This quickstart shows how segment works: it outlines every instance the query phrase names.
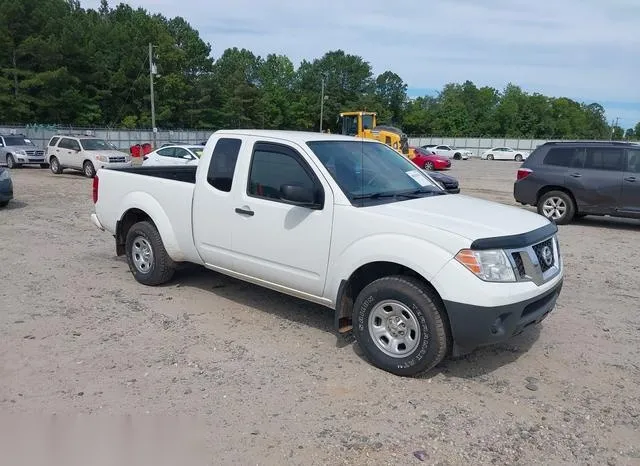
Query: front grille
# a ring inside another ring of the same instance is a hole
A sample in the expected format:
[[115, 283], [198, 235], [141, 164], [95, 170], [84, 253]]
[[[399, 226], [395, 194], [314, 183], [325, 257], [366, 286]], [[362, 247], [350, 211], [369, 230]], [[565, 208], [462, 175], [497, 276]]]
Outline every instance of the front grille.
[[520, 255], [520, 253], [512, 253], [512, 256], [516, 266], [520, 278], [525, 278], [526, 274], [526, 273], [523, 261]]
[[41, 157], [44, 155], [44, 151], [40, 150], [27, 150], [25, 151], [27, 156], [36, 156]]
[[543, 273], [550, 269], [555, 265], [555, 258], [553, 252], [553, 243], [551, 239], [545, 241], [537, 244], [532, 247], [535, 253]]
[[109, 157], [109, 162], [112, 163], [123, 163], [126, 161], [125, 157]]

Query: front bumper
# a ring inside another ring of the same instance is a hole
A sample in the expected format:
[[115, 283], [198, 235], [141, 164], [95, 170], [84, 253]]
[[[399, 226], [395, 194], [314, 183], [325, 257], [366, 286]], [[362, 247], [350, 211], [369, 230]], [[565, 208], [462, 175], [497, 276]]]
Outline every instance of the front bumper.
[[485, 307], [444, 300], [450, 323], [454, 343], [453, 356], [459, 356], [472, 352], [476, 348], [501, 342], [521, 333], [528, 327], [539, 323], [548, 316], [555, 306], [563, 285], [563, 279], [560, 279], [549, 289], [537, 296], [515, 303], [492, 307]]
[[95, 163], [95, 167], [96, 171], [103, 168], [105, 169], [109, 169], [128, 168], [132, 166], [132, 162], [130, 160], [129, 162], [115, 163], [102, 162], [96, 161]]

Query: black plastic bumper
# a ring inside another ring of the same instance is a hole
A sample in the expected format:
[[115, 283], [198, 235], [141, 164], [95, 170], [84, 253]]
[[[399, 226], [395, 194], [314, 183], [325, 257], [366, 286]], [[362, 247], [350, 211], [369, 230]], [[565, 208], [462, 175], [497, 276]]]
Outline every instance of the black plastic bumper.
[[554, 308], [563, 285], [562, 279], [557, 285], [543, 294], [522, 302], [496, 307], [483, 307], [449, 301], [444, 301], [449, 317], [454, 344], [453, 355], [458, 356], [469, 353], [479, 347], [499, 343], [523, 332], [526, 327], [539, 323], [546, 318]]

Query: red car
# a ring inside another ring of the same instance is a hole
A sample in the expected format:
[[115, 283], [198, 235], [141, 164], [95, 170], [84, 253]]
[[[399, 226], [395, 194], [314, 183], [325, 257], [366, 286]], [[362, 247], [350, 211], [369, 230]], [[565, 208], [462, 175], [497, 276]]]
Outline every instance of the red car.
[[447, 158], [439, 156], [427, 149], [416, 147], [414, 150], [415, 156], [412, 160], [412, 162], [421, 168], [429, 171], [450, 169], [451, 165], [451, 161]]

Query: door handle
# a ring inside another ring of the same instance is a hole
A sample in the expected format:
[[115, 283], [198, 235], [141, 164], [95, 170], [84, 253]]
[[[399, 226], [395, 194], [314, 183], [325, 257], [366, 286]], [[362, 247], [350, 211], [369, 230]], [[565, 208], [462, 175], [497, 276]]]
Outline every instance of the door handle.
[[634, 176], [632, 176], [624, 178], [625, 181], [632, 182], [634, 182], [638, 179]]
[[240, 208], [237, 208], [236, 207], [235, 212], [241, 215], [253, 216], [254, 214], [255, 213], [251, 210], [244, 209]]
[[580, 178], [582, 175], [578, 173], [573, 173], [569, 176], [576, 178]]

